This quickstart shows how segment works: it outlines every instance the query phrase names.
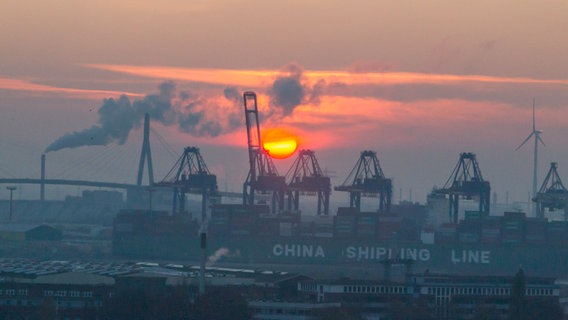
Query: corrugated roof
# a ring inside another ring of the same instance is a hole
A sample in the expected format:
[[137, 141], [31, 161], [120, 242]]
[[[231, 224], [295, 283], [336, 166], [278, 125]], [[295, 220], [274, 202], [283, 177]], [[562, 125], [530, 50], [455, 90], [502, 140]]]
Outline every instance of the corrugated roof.
[[113, 277], [94, 274], [90, 274], [82, 272], [66, 272], [62, 273], [45, 275], [41, 275], [34, 279], [32, 283], [49, 284], [58, 284], [81, 285], [114, 285], [115, 281]]
[[34, 229], [39, 227], [46, 226], [50, 228], [54, 228], [50, 226], [45, 224], [0, 224], [0, 232], [27, 232]]

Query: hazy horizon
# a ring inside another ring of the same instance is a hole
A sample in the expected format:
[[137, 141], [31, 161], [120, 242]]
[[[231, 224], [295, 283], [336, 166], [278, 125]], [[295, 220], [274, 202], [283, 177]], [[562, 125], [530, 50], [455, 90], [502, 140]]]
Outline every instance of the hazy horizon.
[[[333, 175], [333, 185], [342, 184], [363, 150], [376, 150], [384, 174], [393, 180], [394, 197], [423, 202], [431, 188], [445, 184], [462, 152], [475, 152], [484, 178], [489, 181], [500, 202], [526, 202], [532, 189], [533, 142], [514, 150], [532, 131], [532, 100], [536, 101], [536, 129], [543, 130], [544, 146], [539, 146], [539, 187], [552, 162], [557, 162], [560, 176], [568, 180], [568, 151], [564, 145], [568, 132], [568, 41], [568, 3], [560, 1], [492, 2], [459, 3], [447, 0], [424, 2], [357, 1], [347, 4], [342, 1], [169, 1], [158, 3], [147, 1], [113, 3], [108, 1], [41, 3], [11, 0], [0, 3], [0, 17], [4, 23], [0, 36], [4, 49], [0, 56], [0, 178], [39, 178], [41, 154], [47, 151], [48, 178], [81, 179], [135, 183], [141, 143], [141, 114], [152, 113], [152, 148], [157, 181], [172, 167], [185, 146], [198, 146], [211, 171], [218, 176], [219, 188], [240, 192], [248, 169], [242, 97], [243, 91], [252, 90], [258, 93], [263, 128], [282, 126], [293, 129], [303, 138], [300, 148], [315, 149], [320, 165]], [[22, 186], [14, 195], [25, 199], [38, 193], [32, 187]], [[285, 174], [293, 158], [275, 162], [281, 174]], [[56, 188], [49, 188], [48, 196], [57, 196]], [[0, 192], [0, 198], [8, 198], [8, 191]]]

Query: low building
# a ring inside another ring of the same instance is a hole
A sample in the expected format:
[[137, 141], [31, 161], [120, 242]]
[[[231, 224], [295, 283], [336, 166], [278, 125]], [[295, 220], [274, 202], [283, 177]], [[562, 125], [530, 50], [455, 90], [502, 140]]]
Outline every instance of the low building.
[[[478, 316], [482, 316], [488, 319], [508, 319], [512, 301], [513, 277], [491, 276], [462, 276], [448, 275], [422, 274], [410, 277], [410, 281], [403, 283], [343, 279], [337, 280], [315, 280], [305, 281], [298, 284], [298, 290], [305, 295], [307, 301], [318, 303], [340, 303], [342, 307], [359, 310], [364, 319], [385, 319], [395, 316], [406, 316], [419, 314], [426, 319], [473, 319]], [[559, 319], [561, 312], [559, 301], [560, 289], [553, 278], [545, 278], [525, 277], [523, 300], [527, 314], [531, 312], [545, 312], [550, 315], [549, 319]]]
[[341, 308], [341, 303], [319, 303], [297, 302], [266, 301], [258, 300], [249, 302], [249, 306], [253, 315], [252, 319], [257, 320], [307, 320], [318, 319], [316, 316], [319, 310]]
[[0, 224], [0, 240], [17, 241], [42, 241], [46, 240], [53, 241], [57, 241], [62, 239], [62, 232], [54, 227], [44, 224], [39, 225], [21, 224]]
[[67, 319], [94, 319], [101, 311], [104, 301], [111, 297], [114, 289], [114, 281], [112, 277], [93, 274], [72, 272], [65, 272], [53, 274], [24, 277], [4, 274], [3, 281], [0, 281], [0, 318], [7, 319], [44, 319], [48, 318]]

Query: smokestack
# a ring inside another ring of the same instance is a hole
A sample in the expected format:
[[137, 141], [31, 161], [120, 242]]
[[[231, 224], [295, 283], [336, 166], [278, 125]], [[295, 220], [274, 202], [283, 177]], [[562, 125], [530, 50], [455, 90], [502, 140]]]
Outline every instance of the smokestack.
[[206, 245], [207, 240], [207, 236], [205, 231], [202, 227], [202, 229], [200, 232], [200, 246], [202, 253], [202, 255], [200, 267], [199, 288], [199, 294], [202, 295], [205, 293], [205, 267], [207, 259], [207, 254], [206, 250], [207, 244]]
[[41, 175], [40, 180], [41, 178], [40, 189], [40, 201], [42, 201], [42, 203], [45, 199], [45, 168], [46, 156], [47, 155], [43, 154], [41, 156]]

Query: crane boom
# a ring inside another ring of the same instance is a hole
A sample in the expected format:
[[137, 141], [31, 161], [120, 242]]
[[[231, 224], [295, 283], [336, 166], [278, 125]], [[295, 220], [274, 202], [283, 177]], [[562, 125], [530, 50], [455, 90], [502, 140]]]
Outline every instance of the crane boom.
[[248, 91], [243, 94], [245, 116], [246, 122], [250, 169], [246, 180], [243, 186], [243, 204], [248, 205], [253, 205], [255, 192], [259, 191], [265, 193], [272, 192], [272, 204], [271, 209], [274, 213], [283, 208], [284, 194], [286, 186], [284, 177], [278, 175], [275, 165], [262, 147], [258, 114], [257, 97], [254, 92]]

